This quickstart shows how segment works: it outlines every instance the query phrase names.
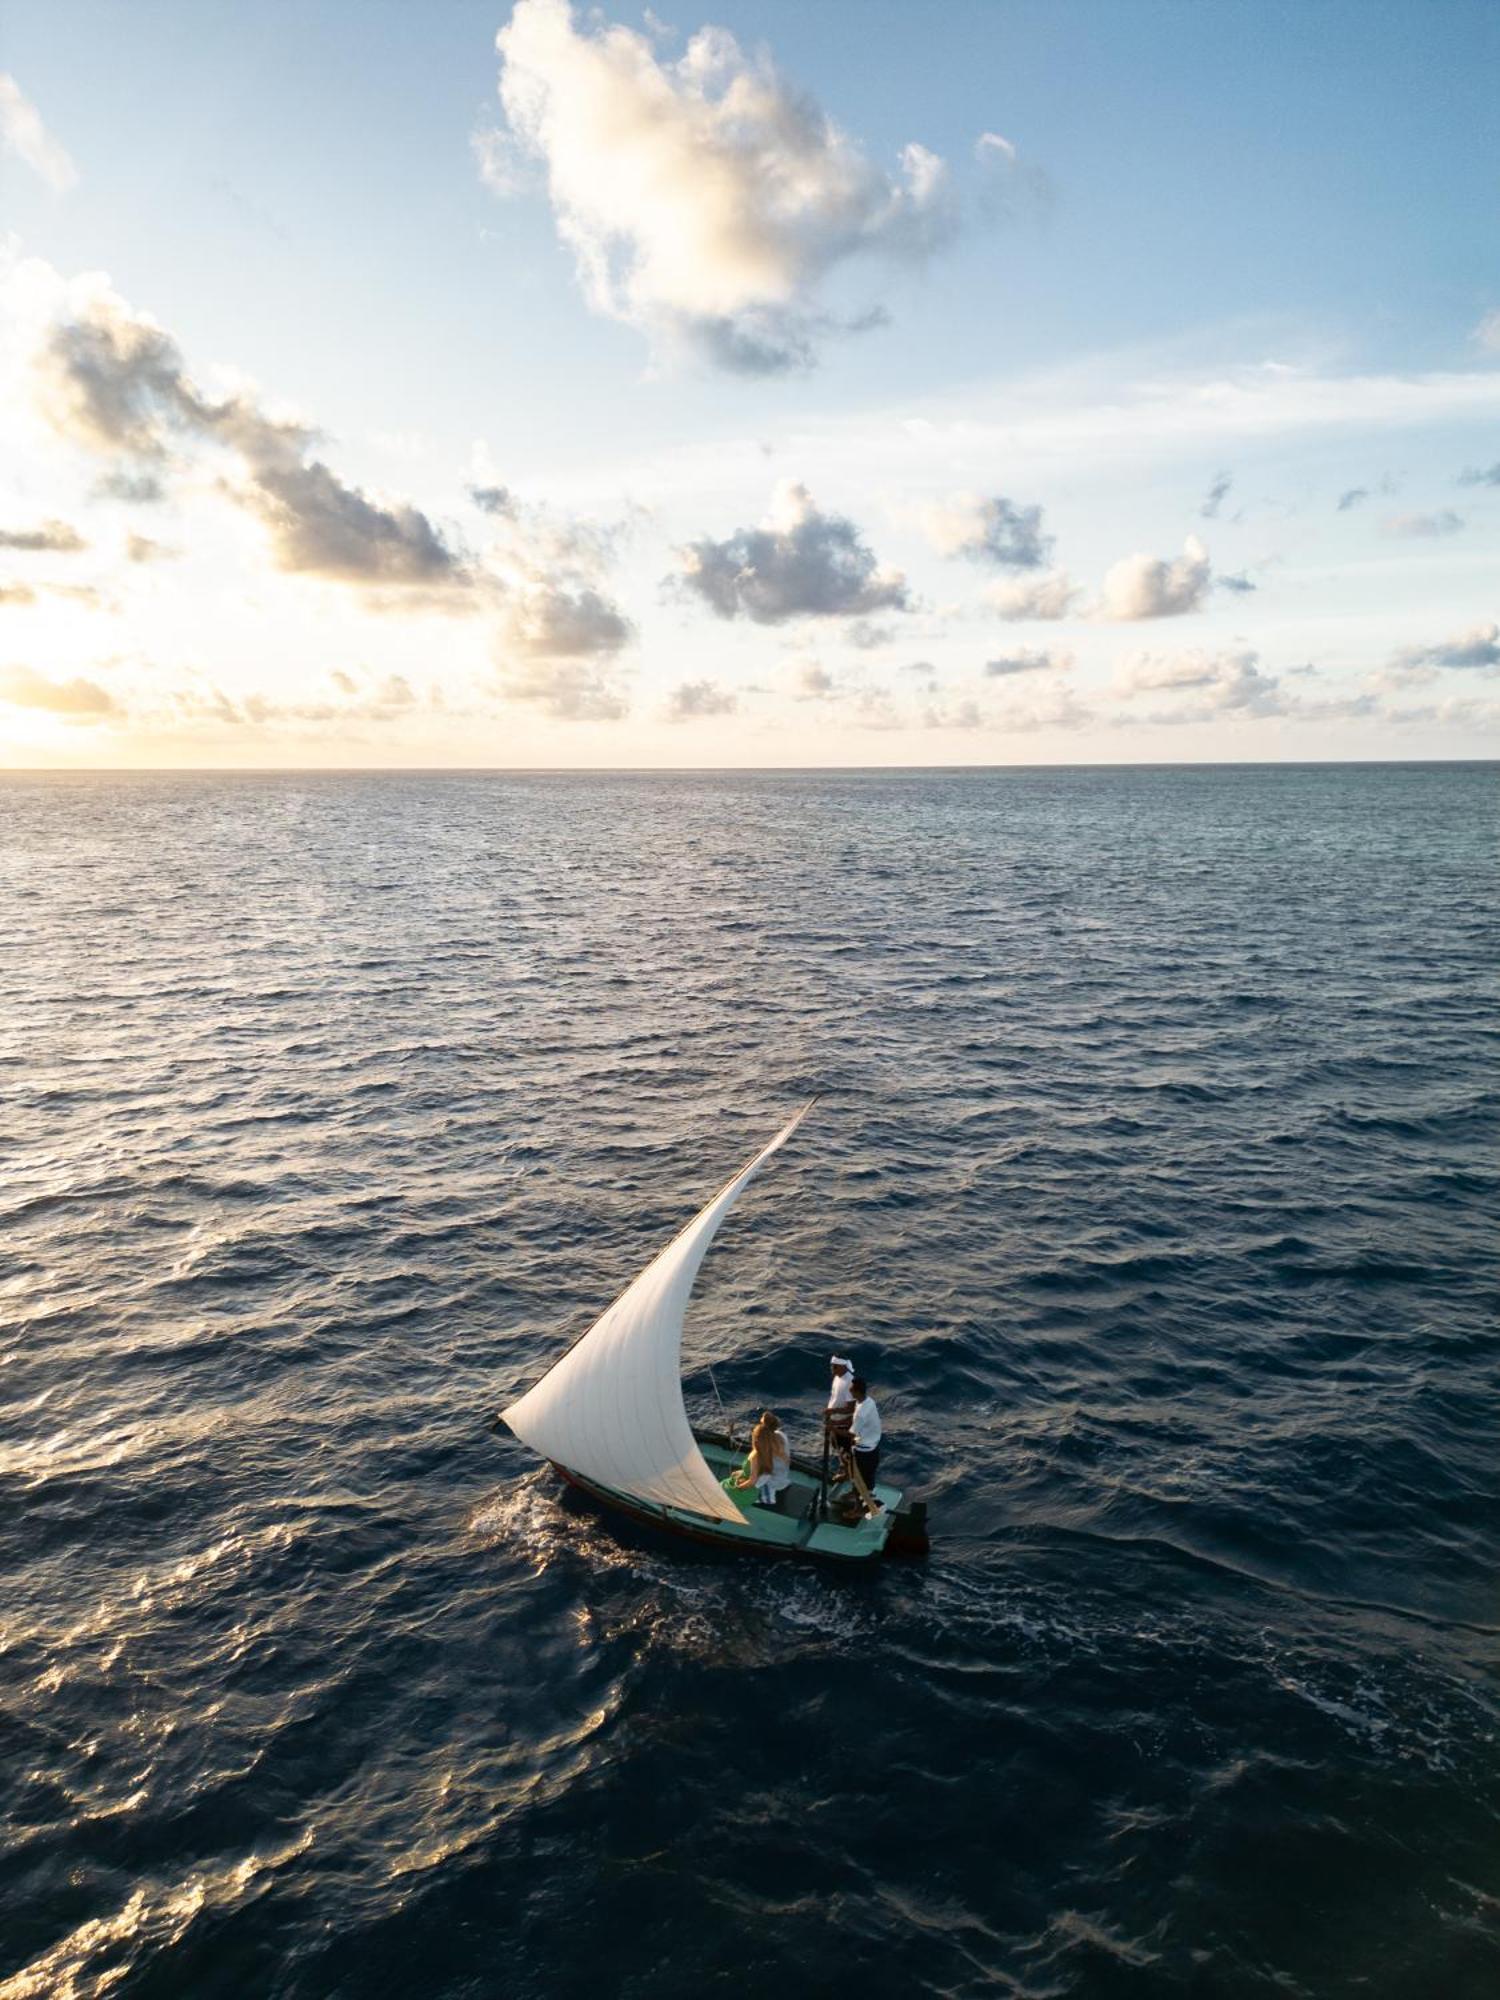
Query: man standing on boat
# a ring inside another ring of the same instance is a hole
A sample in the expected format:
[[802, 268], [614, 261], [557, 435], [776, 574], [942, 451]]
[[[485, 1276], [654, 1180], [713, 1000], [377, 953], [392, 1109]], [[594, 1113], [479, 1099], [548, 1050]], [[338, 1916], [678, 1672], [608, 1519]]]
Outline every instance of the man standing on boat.
[[829, 1358], [832, 1377], [826, 1411], [827, 1418], [841, 1428], [846, 1428], [854, 1402], [852, 1360], [834, 1354]]
[[879, 1465], [882, 1428], [878, 1408], [863, 1378], [853, 1378], [851, 1385], [853, 1404], [850, 1438], [853, 1459], [865, 1486], [872, 1498]]

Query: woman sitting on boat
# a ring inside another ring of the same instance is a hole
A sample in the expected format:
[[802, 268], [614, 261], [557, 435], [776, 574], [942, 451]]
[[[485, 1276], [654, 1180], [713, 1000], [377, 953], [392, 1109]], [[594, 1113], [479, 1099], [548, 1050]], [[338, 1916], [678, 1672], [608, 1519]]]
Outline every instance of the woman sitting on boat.
[[731, 1476], [725, 1485], [742, 1489], [754, 1484], [758, 1506], [775, 1507], [778, 1495], [791, 1483], [791, 1454], [788, 1440], [777, 1419], [770, 1411], [762, 1414], [751, 1435], [751, 1448], [743, 1468]]

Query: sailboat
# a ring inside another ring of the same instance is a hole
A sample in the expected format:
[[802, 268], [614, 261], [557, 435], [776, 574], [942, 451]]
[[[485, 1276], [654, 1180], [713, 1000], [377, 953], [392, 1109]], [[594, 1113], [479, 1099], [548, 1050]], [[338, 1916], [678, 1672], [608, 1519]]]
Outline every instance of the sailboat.
[[837, 1463], [824, 1435], [815, 1456], [792, 1455], [791, 1481], [771, 1508], [757, 1504], [754, 1490], [725, 1484], [746, 1458], [732, 1431], [695, 1428], [688, 1419], [681, 1381], [681, 1343], [686, 1308], [703, 1256], [731, 1208], [765, 1163], [787, 1143], [812, 1108], [810, 1101], [723, 1187], [532, 1388], [500, 1412], [505, 1425], [574, 1487], [605, 1508], [661, 1529], [726, 1549], [844, 1563], [868, 1561], [887, 1554], [926, 1552], [925, 1503], [905, 1505], [902, 1491], [879, 1481], [871, 1492]]

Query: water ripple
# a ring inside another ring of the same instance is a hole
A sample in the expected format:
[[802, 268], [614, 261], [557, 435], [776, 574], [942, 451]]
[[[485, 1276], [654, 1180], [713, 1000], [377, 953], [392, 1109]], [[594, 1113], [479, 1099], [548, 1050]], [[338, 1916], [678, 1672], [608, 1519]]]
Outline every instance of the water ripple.
[[[35, 1996], [680, 1995], [729, 1990], [757, 1967], [806, 1991], [892, 1995], [1485, 1995], [1500, 1983], [1500, 1601], [1497, 1597], [1495, 910], [1487, 767], [773, 776], [7, 779], [0, 1066], [8, 1106], [0, 1274], [0, 1802], [0, 2000]], [[797, 1100], [825, 1100], [706, 1265], [690, 1329], [689, 1397], [710, 1416], [705, 1359], [733, 1409], [772, 1401], [808, 1443], [828, 1349], [852, 1344], [879, 1389], [901, 1477], [932, 1496], [934, 1557], [867, 1578], [721, 1564], [601, 1521], [487, 1422]]]

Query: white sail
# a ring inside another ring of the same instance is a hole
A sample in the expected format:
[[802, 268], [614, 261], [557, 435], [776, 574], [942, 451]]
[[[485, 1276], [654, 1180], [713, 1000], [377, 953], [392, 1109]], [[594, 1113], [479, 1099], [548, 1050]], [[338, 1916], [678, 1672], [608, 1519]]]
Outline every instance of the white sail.
[[742, 1513], [726, 1495], [691, 1434], [681, 1389], [681, 1339], [686, 1305], [706, 1249], [736, 1199], [764, 1162], [786, 1142], [811, 1107], [806, 1106], [721, 1190], [535, 1386], [501, 1413], [518, 1438], [550, 1461], [631, 1496], [726, 1521], [742, 1521]]

